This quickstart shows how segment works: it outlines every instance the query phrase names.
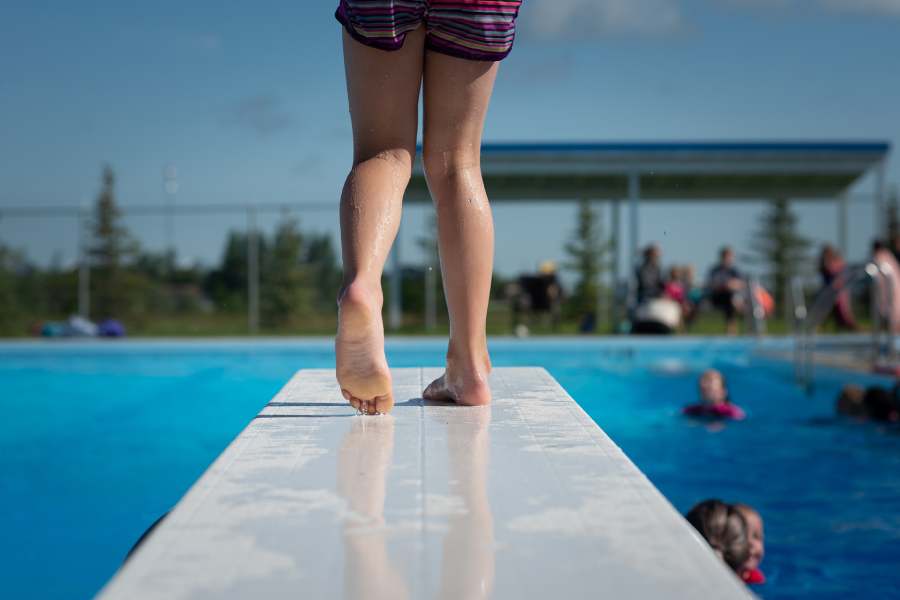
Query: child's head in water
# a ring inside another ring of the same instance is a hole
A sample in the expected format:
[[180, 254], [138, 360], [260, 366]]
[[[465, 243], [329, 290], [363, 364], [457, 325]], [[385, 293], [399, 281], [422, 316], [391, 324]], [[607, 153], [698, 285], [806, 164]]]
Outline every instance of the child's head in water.
[[866, 406], [864, 400], [865, 394], [865, 390], [859, 386], [853, 385], [845, 385], [838, 398], [836, 405], [836, 412], [840, 415], [863, 418], [866, 417]]
[[729, 396], [725, 379], [722, 373], [715, 369], [707, 369], [701, 376], [699, 380], [699, 390], [702, 403], [706, 405], [715, 406], [729, 403]]
[[900, 420], [900, 406], [896, 401], [896, 391], [891, 391], [875, 385], [866, 389], [853, 384], [844, 386], [836, 403], [836, 412], [840, 415], [864, 419], [870, 419], [883, 422], [895, 422]]
[[874, 386], [867, 389], [864, 396], [864, 403], [867, 415], [872, 419], [876, 421], [887, 422], [897, 422], [900, 418], [900, 411], [895, 404], [893, 394], [886, 389], [878, 386]]
[[733, 506], [743, 517], [747, 526], [747, 532], [749, 543], [749, 555], [742, 568], [739, 574], [743, 575], [744, 573], [759, 569], [760, 564], [764, 556], [764, 535], [763, 522], [759, 513], [752, 507], [746, 504], [736, 503]]
[[686, 516], [687, 520], [700, 533], [717, 555], [737, 573], [740, 574], [751, 554], [746, 522], [740, 511], [733, 506], [718, 500], [713, 499], [701, 502], [693, 507]]

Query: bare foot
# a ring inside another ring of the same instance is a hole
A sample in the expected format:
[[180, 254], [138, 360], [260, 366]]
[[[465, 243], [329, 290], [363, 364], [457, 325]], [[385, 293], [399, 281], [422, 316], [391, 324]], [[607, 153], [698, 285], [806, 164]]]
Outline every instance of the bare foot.
[[[490, 368], [490, 363], [486, 356], [482, 361], [458, 361], [448, 357], [447, 366], [444, 374], [429, 385], [423, 392], [423, 399], [437, 401], [451, 401], [461, 405], [476, 406], [489, 404], [491, 400], [491, 394], [487, 379]], [[483, 363], [478, 367], [477, 362]]]
[[335, 342], [337, 377], [343, 395], [353, 407], [364, 414], [381, 414], [389, 412], [393, 408], [392, 382], [384, 351], [384, 338], [380, 291], [367, 290], [361, 284], [353, 283], [344, 290], [339, 301], [339, 318], [338, 331]]

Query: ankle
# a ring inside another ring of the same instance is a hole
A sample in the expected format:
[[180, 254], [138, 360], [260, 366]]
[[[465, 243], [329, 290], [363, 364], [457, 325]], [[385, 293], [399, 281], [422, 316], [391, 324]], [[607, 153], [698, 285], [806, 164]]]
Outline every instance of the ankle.
[[383, 293], [379, 282], [374, 284], [362, 278], [357, 278], [344, 284], [339, 293], [338, 300], [338, 305], [344, 305], [363, 306], [375, 309], [380, 310], [383, 303]]
[[466, 345], [456, 344], [451, 340], [448, 350], [447, 357], [447, 362], [448, 368], [455, 370], [460, 370], [485, 376], [491, 372], [491, 363], [486, 343], [486, 341]]

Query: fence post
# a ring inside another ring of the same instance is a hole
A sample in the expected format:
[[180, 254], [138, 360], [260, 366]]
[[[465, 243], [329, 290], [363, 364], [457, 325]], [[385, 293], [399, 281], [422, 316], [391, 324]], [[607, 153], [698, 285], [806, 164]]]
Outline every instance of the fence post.
[[402, 278], [400, 248], [402, 227], [398, 227], [398, 231], [392, 248], [391, 259], [390, 289], [389, 322], [390, 329], [396, 331], [402, 326]]
[[79, 259], [78, 282], [78, 312], [81, 317], [88, 319], [90, 314], [90, 269], [87, 242], [88, 217], [86, 208], [82, 207], [77, 217]]
[[247, 240], [248, 246], [247, 251], [248, 269], [248, 329], [250, 334], [257, 334], [259, 325], [259, 243], [257, 229], [256, 208], [252, 207], [247, 210], [248, 232]]

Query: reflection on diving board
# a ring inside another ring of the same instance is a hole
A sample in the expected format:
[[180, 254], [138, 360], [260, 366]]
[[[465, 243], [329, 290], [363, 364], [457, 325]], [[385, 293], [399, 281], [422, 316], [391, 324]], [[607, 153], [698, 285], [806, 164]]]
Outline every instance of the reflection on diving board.
[[375, 599], [548, 598], [748, 598], [752, 597], [643, 475], [544, 369], [498, 368], [490, 378], [495, 401], [492, 407], [462, 407], [424, 402], [419, 396], [425, 385], [440, 374], [439, 369], [398, 369], [394, 371], [395, 408], [390, 416], [360, 417], [343, 401], [331, 370], [301, 370], [220, 456], [100, 594], [103, 600], [157, 598], [371, 598]]

